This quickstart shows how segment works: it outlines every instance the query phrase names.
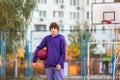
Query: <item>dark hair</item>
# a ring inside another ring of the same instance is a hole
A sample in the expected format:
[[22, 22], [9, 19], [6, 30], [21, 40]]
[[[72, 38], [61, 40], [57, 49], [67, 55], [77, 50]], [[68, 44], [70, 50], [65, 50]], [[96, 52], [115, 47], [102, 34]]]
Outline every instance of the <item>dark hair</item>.
[[52, 22], [49, 27], [49, 29], [50, 31], [52, 27], [53, 29], [53, 27], [58, 29], [59, 31], [59, 26], [56, 22]]

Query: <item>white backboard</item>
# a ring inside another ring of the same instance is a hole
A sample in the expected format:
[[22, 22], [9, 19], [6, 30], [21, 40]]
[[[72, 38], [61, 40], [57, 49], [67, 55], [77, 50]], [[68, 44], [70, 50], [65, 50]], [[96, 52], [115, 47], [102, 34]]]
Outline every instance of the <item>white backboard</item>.
[[103, 24], [102, 21], [107, 20], [111, 20], [111, 24], [120, 24], [120, 3], [93, 3], [92, 6], [92, 24], [95, 25], [99, 25]]

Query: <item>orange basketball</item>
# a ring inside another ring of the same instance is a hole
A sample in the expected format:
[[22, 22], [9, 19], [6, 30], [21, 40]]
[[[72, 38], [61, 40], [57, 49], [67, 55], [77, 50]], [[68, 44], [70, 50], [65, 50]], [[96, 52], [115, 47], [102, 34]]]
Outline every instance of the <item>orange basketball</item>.
[[47, 54], [46, 50], [42, 49], [40, 50], [39, 50], [38, 54], [38, 58], [41, 60], [45, 60], [47, 56]]

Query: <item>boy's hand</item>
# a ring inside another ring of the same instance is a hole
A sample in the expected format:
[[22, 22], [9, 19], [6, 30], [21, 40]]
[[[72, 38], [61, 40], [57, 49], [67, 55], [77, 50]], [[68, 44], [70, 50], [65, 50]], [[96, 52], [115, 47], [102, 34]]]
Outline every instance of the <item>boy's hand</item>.
[[61, 65], [59, 64], [57, 64], [56, 69], [59, 70], [61, 69]]
[[37, 67], [37, 63], [32, 63], [32, 65], [35, 69]]

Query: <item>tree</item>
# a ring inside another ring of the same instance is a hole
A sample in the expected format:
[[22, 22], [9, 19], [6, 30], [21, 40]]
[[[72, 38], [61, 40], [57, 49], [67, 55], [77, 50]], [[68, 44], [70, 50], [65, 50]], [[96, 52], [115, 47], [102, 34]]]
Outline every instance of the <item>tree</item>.
[[[34, 10], [36, 4], [36, 0], [0, 0], [0, 31], [2, 32], [6, 32], [6, 41], [8, 45], [7, 46], [7, 51], [12, 51], [14, 50], [13, 47], [10, 47], [11, 45], [15, 46], [18, 42], [19, 46], [23, 46], [19, 44], [22, 43], [20, 42], [26, 38], [25, 33], [27, 32], [25, 32], [27, 29], [27, 25], [29, 24], [31, 12]], [[4, 37], [4, 34], [1, 35]]]
[[[68, 35], [69, 41], [70, 39], [70, 44], [68, 45], [67, 52], [67, 57], [69, 57], [69, 59], [73, 59], [76, 60], [80, 59], [81, 49], [82, 45], [81, 47], [82, 43], [81, 43], [83, 39], [85, 40], [89, 40], [93, 37], [90, 35], [92, 35], [90, 31], [88, 31], [88, 27], [89, 27], [87, 22], [85, 22], [83, 27], [81, 31], [80, 29], [80, 25], [78, 25], [74, 26], [74, 31]], [[91, 48], [90, 53], [93, 53], [91, 55], [95, 54], [94, 53], [94, 50], [93, 50], [96, 46], [97, 45], [92, 45], [91, 47], [90, 45], [90, 50]], [[87, 51], [85, 52], [86, 54], [84, 55], [87, 55]], [[87, 48], [87, 45], [86, 46]]]
[[[14, 55], [14, 57], [15, 61], [14, 59], [15, 72], [14, 76], [17, 77], [17, 53], [16, 55], [18, 47], [23, 47], [25, 46], [24, 42], [25, 43], [26, 36], [25, 33], [26, 35], [27, 25], [29, 24], [31, 12], [32, 12], [35, 6], [36, 2], [36, 0], [0, 0], [0, 29], [1, 33], [0, 38], [3, 38], [0, 40], [6, 40], [6, 52], [9, 53], [13, 53]], [[10, 56], [12, 55], [10, 54], [9, 54]]]

